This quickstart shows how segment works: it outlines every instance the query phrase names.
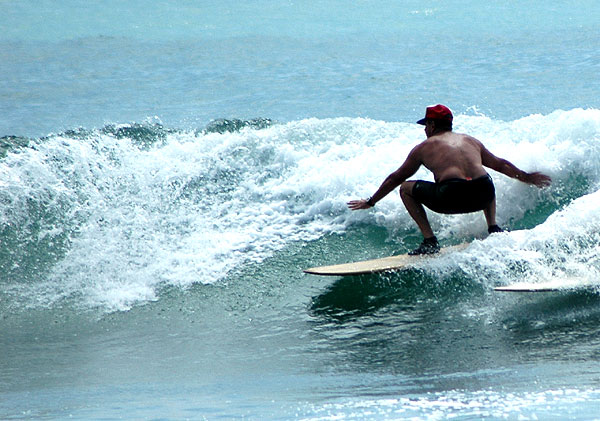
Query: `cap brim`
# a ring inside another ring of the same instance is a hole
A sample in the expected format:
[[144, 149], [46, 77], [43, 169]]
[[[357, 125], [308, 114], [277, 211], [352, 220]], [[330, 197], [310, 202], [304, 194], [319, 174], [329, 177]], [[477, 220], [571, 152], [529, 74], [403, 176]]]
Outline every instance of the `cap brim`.
[[421, 119], [415, 123], [422, 125], [426, 125], [427, 118], [422, 118], [424, 119]]

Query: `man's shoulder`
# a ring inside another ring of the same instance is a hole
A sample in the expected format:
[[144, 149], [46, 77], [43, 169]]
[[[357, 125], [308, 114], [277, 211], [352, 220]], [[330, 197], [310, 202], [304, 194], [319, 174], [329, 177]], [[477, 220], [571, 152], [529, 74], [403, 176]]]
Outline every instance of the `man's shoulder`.
[[447, 132], [438, 133], [429, 137], [417, 146], [424, 148], [433, 147], [440, 144], [448, 143], [462, 136], [450, 131], [445, 131]]
[[473, 141], [480, 143], [480, 142], [478, 139], [471, 135], [464, 133], [453, 133], [457, 136], [461, 136], [460, 137], [466, 140]]
[[447, 132], [446, 136], [443, 138], [444, 140], [452, 143], [457, 142], [463, 142], [467, 144], [474, 145], [478, 147], [482, 144], [477, 138], [468, 134], [463, 133], [451, 132]]

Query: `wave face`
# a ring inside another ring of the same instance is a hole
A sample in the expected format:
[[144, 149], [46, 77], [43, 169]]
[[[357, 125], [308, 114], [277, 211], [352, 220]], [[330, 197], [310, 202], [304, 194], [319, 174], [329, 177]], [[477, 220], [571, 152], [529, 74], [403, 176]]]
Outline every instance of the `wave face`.
[[[364, 119], [305, 119], [280, 125], [265, 118], [253, 121], [219, 121], [199, 132], [168, 129], [159, 124], [109, 126], [98, 130], [79, 130], [37, 139], [21, 139], [13, 145], [7, 137], [0, 163], [0, 298], [4, 310], [69, 304], [79, 308], [128, 309], [131, 305], [157, 299], [163, 286], [183, 288], [196, 284], [213, 284], [222, 282], [241, 268], [258, 264], [289, 246], [311, 242], [329, 234], [349, 232], [364, 225], [382, 227], [398, 250], [407, 249], [404, 238], [419, 234], [394, 192], [369, 212], [349, 212], [345, 205], [349, 199], [369, 196], [423, 136], [421, 126]], [[475, 279], [494, 279], [500, 282], [530, 277], [598, 275], [600, 222], [600, 109], [576, 109], [504, 122], [481, 116], [456, 116], [456, 128], [482, 140], [493, 153], [506, 158], [525, 170], [547, 172], [555, 181], [550, 188], [541, 191], [492, 172], [497, 189], [499, 222], [513, 232], [479, 241], [462, 254], [445, 263]], [[429, 214], [437, 235], [446, 244], [486, 237], [483, 217], [476, 214], [448, 216]], [[424, 168], [414, 178], [432, 179]]]

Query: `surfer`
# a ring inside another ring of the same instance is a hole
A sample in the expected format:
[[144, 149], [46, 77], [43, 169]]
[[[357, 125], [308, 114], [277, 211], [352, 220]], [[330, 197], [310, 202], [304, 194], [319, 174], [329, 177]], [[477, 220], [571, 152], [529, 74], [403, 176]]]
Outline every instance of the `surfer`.
[[[496, 204], [494, 183], [484, 167], [490, 168], [512, 178], [541, 188], [551, 184], [551, 178], [539, 172], [528, 173], [519, 169], [509, 161], [495, 156], [477, 139], [469, 135], [452, 132], [453, 114], [444, 104], [427, 107], [425, 117], [417, 122], [425, 127], [426, 140], [413, 148], [402, 165], [387, 177], [376, 192], [370, 198], [350, 201], [348, 205], [351, 210], [367, 209], [372, 207], [397, 187], [400, 186], [400, 196], [409, 214], [413, 218], [425, 238], [418, 248], [408, 254], [412, 255], [436, 253], [441, 249], [428, 220], [424, 206], [438, 213], [457, 214], [483, 211], [488, 225], [488, 233], [503, 232], [496, 222]], [[433, 173], [435, 182], [421, 180], [407, 181], [408, 178], [415, 174], [422, 164]]]

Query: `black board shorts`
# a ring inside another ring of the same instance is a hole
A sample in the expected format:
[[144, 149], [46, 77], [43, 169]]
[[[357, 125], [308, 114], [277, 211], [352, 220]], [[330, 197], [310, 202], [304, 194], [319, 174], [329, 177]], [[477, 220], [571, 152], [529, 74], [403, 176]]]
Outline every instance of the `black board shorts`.
[[412, 196], [419, 202], [428, 208], [438, 213], [449, 214], [469, 213], [485, 209], [495, 197], [495, 190], [493, 182], [489, 175], [486, 175], [472, 180], [458, 179], [450, 179], [437, 183], [425, 181], [416, 181], [413, 187]]

